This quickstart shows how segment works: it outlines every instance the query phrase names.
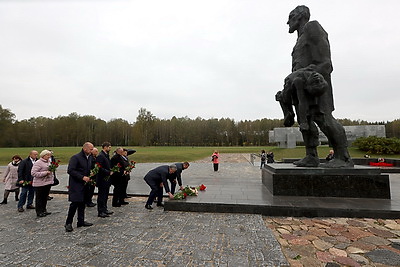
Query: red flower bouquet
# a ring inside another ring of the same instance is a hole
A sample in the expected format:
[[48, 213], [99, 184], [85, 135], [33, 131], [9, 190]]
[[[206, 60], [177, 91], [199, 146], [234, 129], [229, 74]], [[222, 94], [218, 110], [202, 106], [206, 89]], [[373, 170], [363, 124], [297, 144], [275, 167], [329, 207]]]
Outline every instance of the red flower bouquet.
[[49, 166], [48, 169], [49, 171], [54, 172], [55, 172], [58, 167], [59, 167], [59, 163], [62, 161], [58, 160], [56, 161], [52, 161]]
[[[120, 168], [123, 166], [119, 163], [118, 164], [112, 167], [110, 171], [111, 172], [115, 173], [120, 172]], [[107, 176], [104, 178], [106, 182], [107, 181], [108, 181], [110, 177], [111, 176]]]
[[206, 188], [207, 187], [203, 184], [202, 184], [199, 186], [195, 188], [200, 191], [204, 191]]
[[134, 167], [135, 169], [135, 166], [136, 162], [134, 161], [130, 161], [130, 163], [125, 169], [126, 172], [130, 173], [131, 172]]

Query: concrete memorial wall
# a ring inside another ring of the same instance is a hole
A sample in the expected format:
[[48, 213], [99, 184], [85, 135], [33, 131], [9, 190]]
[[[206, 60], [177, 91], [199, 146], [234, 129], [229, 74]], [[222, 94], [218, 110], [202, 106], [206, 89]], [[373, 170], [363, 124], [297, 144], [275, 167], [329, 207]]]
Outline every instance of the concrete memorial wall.
[[[285, 127], [281, 128], [275, 128], [271, 131], [269, 131], [269, 143], [278, 143], [279, 148], [295, 148], [297, 142], [303, 142], [303, 138], [301, 133], [298, 127]], [[357, 139], [357, 138], [362, 137], [374, 136], [381, 137], [386, 137], [385, 126], [383, 125], [359, 125], [355, 126], [344, 126], [344, 127], [349, 145]], [[322, 143], [328, 143], [327, 137], [319, 129], [319, 141]]]

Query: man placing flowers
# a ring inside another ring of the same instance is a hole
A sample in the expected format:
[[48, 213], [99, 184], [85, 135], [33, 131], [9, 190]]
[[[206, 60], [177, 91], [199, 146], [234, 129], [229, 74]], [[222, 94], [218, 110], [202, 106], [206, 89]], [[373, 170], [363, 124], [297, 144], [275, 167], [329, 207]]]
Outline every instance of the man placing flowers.
[[175, 164], [177, 168], [176, 173], [175, 171], [172, 175], [171, 173], [168, 178], [171, 184], [171, 193], [174, 194], [177, 183], [182, 191], [184, 188], [182, 185], [182, 180], [181, 175], [183, 170], [187, 169], [190, 165], [188, 161], [181, 163], [175, 163]]
[[170, 191], [167, 180], [169, 175], [174, 173], [177, 169], [176, 165], [173, 164], [169, 166], [167, 165], [163, 165], [151, 170], [145, 175], [144, 179], [151, 189], [148, 199], [145, 206], [146, 209], [153, 209], [152, 205], [156, 196], [157, 198], [157, 206], [161, 207], [165, 206], [162, 204], [163, 192], [163, 186], [166, 192], [169, 196], [170, 199], [174, 199], [174, 195]]

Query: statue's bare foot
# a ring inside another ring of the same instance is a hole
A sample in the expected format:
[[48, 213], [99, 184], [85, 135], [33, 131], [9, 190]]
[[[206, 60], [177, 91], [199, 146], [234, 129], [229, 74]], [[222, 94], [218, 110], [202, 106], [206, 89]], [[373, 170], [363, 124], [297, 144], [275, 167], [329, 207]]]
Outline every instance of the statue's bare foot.
[[324, 164], [323, 163], [323, 167], [330, 168], [341, 168], [354, 167], [354, 164], [352, 160], [350, 159], [347, 161], [342, 160], [338, 158], [335, 158], [331, 160]]
[[308, 155], [306, 157], [298, 161], [295, 161], [293, 164], [299, 167], [318, 167], [320, 162], [319, 163], [319, 158]]

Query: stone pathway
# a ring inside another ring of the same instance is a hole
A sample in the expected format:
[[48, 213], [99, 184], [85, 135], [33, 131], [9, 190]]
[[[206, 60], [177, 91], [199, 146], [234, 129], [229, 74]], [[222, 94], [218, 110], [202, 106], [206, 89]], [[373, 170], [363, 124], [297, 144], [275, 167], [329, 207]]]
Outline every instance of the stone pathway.
[[15, 201], [0, 206], [0, 266], [189, 266], [289, 266], [276, 239], [266, 226], [261, 215], [176, 212], [166, 212], [160, 207], [148, 212], [144, 207], [145, 197], [129, 198], [130, 204], [119, 208], [113, 208], [114, 214], [108, 218], [98, 218], [96, 208], [86, 208], [86, 220], [95, 224], [91, 227], [76, 228], [76, 220], [73, 225], [74, 231], [70, 233], [65, 232], [64, 225], [68, 207], [67, 195], [53, 194], [54, 199], [49, 202], [47, 208], [52, 214], [43, 218], [37, 218], [33, 209], [21, 213], [17, 212]]
[[311, 219], [305, 218], [271, 217], [263, 217], [269, 228], [273, 230], [275, 236], [281, 245], [283, 251], [291, 266], [396, 266], [400, 266], [400, 220], [362, 219], [332, 218], [319, 218]]

